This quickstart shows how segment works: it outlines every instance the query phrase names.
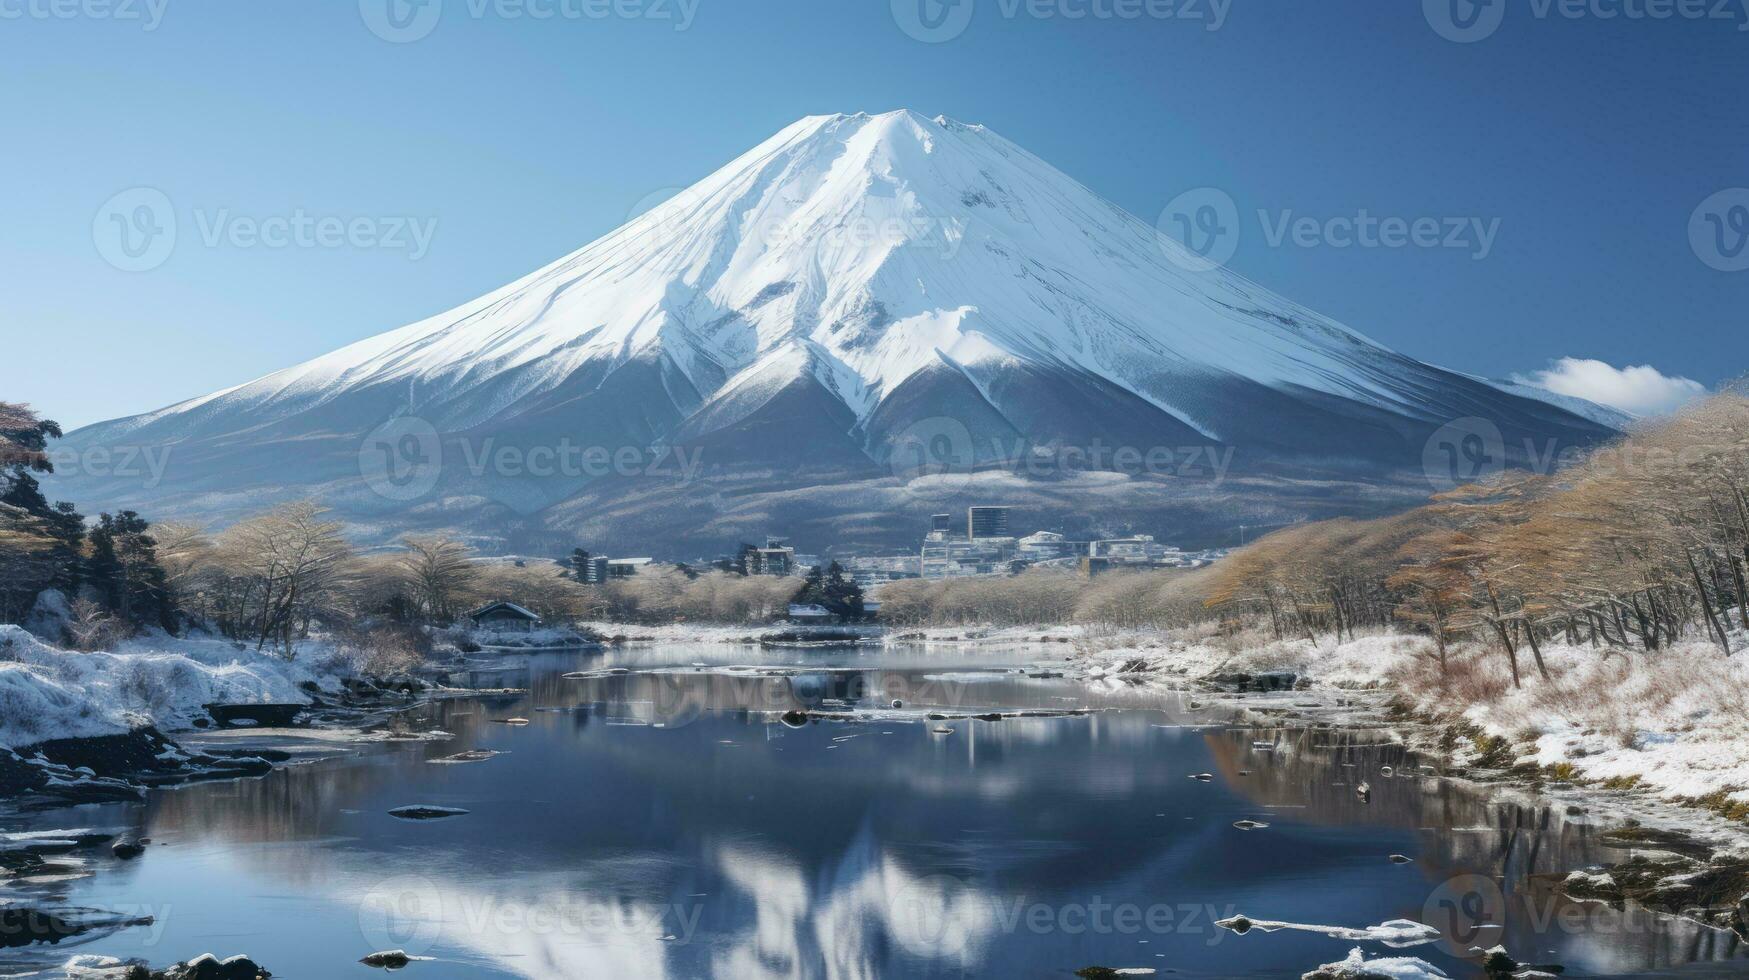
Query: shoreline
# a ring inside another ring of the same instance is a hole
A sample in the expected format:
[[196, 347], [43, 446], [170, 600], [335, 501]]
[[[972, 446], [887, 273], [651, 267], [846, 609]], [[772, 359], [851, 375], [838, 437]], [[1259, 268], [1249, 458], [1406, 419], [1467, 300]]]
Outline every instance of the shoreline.
[[[1619, 862], [1529, 876], [1571, 900], [1601, 902], [1619, 909], [1632, 902], [1654, 913], [1678, 917], [1749, 940], [1749, 823], [1722, 813], [1706, 800], [1663, 795], [1651, 787], [1582, 777], [1571, 763], [1538, 764], [1514, 750], [1526, 742], [1491, 732], [1463, 716], [1429, 710], [1423, 693], [1405, 687], [1401, 674], [1361, 679], [1343, 659], [1340, 643], [1330, 650], [1336, 669], [1327, 674], [1268, 665], [1249, 671], [1229, 658], [1211, 663], [1185, 644], [1174, 653], [1122, 644], [1098, 651], [1083, 651], [1068, 671], [1089, 683], [1155, 686], [1203, 695], [1207, 707], [1222, 706], [1235, 711], [1240, 723], [1262, 730], [1280, 728], [1378, 731], [1401, 744], [1411, 756], [1427, 761], [1415, 773], [1381, 773], [1367, 778], [1438, 777], [1505, 800], [1521, 795], [1565, 809], [1566, 813], [1603, 827], [1599, 842], [1622, 853]], [[1161, 642], [1164, 637], [1132, 635], [1123, 639]], [[1362, 637], [1350, 643], [1361, 644], [1400, 637]]]
[[[1041, 656], [1027, 662], [1086, 686], [1140, 686], [1191, 694], [1191, 705], [1223, 716], [1219, 723], [1253, 730], [1368, 731], [1397, 743], [1425, 765], [1410, 773], [1373, 775], [1368, 778], [1438, 778], [1508, 803], [1519, 795], [1560, 807], [1601, 829], [1600, 841], [1622, 849], [1622, 859], [1610, 865], [1532, 876], [1573, 900], [1628, 904], [1749, 937], [1749, 825], [1655, 794], [1650, 788], [1622, 789], [1556, 776], [1552, 767], [1521, 764], [1511, 742], [1461, 718], [1425, 711], [1400, 674], [1380, 667], [1379, 647], [1396, 649], [1406, 638], [1386, 635], [1321, 646], [1309, 661], [1304, 647], [1265, 644], [1228, 653], [1159, 632], [1036, 628], [872, 630], [884, 648], [911, 646], [964, 649], [1034, 646]], [[399, 730], [394, 720], [438, 699], [506, 694], [510, 689], [454, 688], [434, 682], [419, 692], [380, 686], [375, 700], [352, 699], [357, 690], [344, 684], [339, 694], [317, 694], [315, 723], [294, 728], [216, 727], [150, 733], [188, 758], [250, 760], [247, 771], [193, 773], [186, 778], [258, 778], [288, 766], [324, 761], [349, 748], [453, 737], [444, 732]], [[772, 626], [702, 627], [658, 627], [646, 635], [617, 638], [612, 646], [687, 642], [756, 647]], [[187, 780], [174, 777], [132, 785], [132, 795], [85, 802], [138, 802], [151, 789]], [[486, 650], [494, 657], [555, 652], [530, 648]], [[82, 874], [109, 871], [106, 862], [86, 862]], [[440, 663], [430, 665], [435, 674], [464, 668]], [[108, 838], [79, 845], [88, 851], [112, 843]], [[19, 805], [15, 795], [0, 805]]]

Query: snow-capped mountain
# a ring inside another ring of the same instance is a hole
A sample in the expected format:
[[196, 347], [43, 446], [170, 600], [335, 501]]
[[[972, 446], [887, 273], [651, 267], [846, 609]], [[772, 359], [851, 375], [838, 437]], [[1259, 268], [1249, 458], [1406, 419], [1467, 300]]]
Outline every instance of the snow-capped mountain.
[[[900, 112], [804, 117], [700, 182], [595, 242], [475, 301], [237, 387], [72, 434], [69, 445], [171, 447], [162, 483], [71, 474], [79, 500], [226, 516], [279, 497], [317, 493], [356, 513], [415, 515], [467, 525], [512, 517], [521, 529], [598, 527], [608, 511], [630, 521], [640, 499], [689, 500], [695, 528], [734, 507], [723, 498], [766, 494], [756, 513], [771, 521], [802, 486], [903, 484], [902, 456], [919, 448], [969, 466], [1089, 447], [1227, 447], [1241, 472], [1317, 464], [1321, 473], [1382, 473], [1420, 465], [1428, 436], [1451, 420], [1476, 416], [1499, 428], [1508, 454], [1523, 439], [1583, 444], [1609, 435], [1608, 428], [1556, 406], [1408, 358], [1223, 269], [1206, 270], [1178, 244], [986, 127]], [[603, 450], [658, 447], [637, 470], [664, 454], [700, 466], [685, 493], [626, 466], [533, 467], [543, 447]], [[367, 455], [405, 449], [417, 473], [383, 493]], [[883, 505], [851, 494], [841, 506], [868, 527], [884, 526]], [[723, 534], [747, 532], [746, 521], [729, 521]]]

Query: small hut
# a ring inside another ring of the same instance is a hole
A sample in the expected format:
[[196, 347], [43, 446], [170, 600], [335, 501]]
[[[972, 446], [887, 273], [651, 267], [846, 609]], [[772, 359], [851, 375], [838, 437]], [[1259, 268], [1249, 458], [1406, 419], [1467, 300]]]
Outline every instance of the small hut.
[[507, 601], [496, 601], [471, 612], [468, 617], [475, 628], [497, 631], [526, 632], [541, 626], [542, 618], [528, 609]]

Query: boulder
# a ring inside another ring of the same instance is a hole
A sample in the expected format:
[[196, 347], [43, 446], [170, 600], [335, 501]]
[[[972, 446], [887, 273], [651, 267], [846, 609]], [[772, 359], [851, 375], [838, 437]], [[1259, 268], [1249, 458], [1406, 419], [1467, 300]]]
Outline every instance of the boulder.
[[[222, 961], [210, 954], [205, 954], [184, 963], [179, 963], [162, 972], [163, 980], [265, 980], [272, 975], [245, 956], [237, 955]], [[155, 980], [158, 974], [152, 974]]]
[[390, 810], [389, 814], [398, 818], [408, 820], [433, 820], [465, 815], [470, 812], [464, 809], [423, 804], [417, 804], [398, 807]]
[[66, 643], [67, 627], [73, 618], [68, 598], [57, 589], [46, 589], [39, 593], [21, 625], [29, 632], [48, 643], [60, 645]]

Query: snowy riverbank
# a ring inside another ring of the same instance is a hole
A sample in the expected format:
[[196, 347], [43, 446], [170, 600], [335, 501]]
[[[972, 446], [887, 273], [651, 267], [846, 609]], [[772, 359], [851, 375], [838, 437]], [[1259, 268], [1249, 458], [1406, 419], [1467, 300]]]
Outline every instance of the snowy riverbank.
[[1535, 765], [1547, 777], [1633, 790], [1665, 801], [1699, 804], [1739, 821], [1749, 816], [1749, 654], [1727, 657], [1715, 643], [1687, 642], [1654, 652], [1545, 644], [1542, 651], [1549, 677], [1542, 677], [1529, 651], [1520, 652], [1521, 686], [1514, 686], [1509, 661], [1497, 647], [1454, 645], [1443, 672], [1430, 638], [1387, 633], [1334, 642], [1330, 637], [1241, 644], [1219, 638], [1135, 633], [1083, 641], [1086, 677], [1179, 685], [1245, 676], [1292, 674], [1301, 687], [1340, 691], [1373, 690], [1408, 707], [1413, 714], [1460, 731], [1455, 755], [1472, 762], [1487, 755], [1510, 766]]
[[312, 699], [308, 688], [336, 691], [347, 672], [343, 655], [323, 642], [306, 642], [297, 660], [288, 660], [219, 638], [144, 635], [119, 642], [111, 651], [84, 653], [54, 647], [17, 626], [0, 624], [0, 747], [20, 748], [48, 740], [122, 734], [148, 724], [164, 731], [187, 729], [208, 716], [206, 704], [307, 704]]

